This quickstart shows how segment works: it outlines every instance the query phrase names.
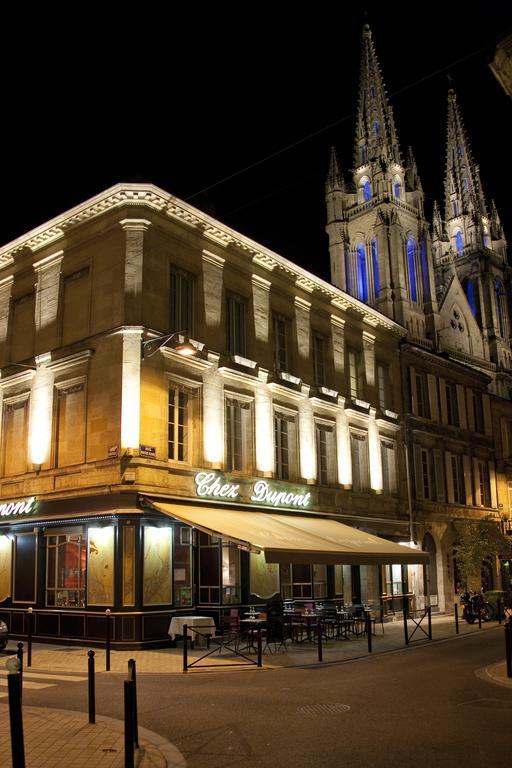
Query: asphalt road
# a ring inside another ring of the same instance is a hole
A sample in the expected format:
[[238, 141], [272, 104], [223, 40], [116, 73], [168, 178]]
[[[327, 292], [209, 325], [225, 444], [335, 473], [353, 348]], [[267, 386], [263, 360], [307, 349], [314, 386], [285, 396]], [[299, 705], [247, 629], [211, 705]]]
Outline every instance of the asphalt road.
[[[493, 631], [353, 662], [320, 667], [177, 675], [138, 675], [139, 723], [167, 738], [183, 752], [191, 768], [227, 768], [231, 766], [300, 766], [330, 768], [429, 766], [510, 766], [512, 749], [512, 688], [499, 687], [476, 676], [475, 671], [504, 658], [503, 627]], [[29, 704], [87, 711], [86, 683], [62, 683], [54, 688], [26, 692], [24, 701]], [[123, 715], [123, 690], [121, 674], [97, 674], [97, 712], [121, 719]]]

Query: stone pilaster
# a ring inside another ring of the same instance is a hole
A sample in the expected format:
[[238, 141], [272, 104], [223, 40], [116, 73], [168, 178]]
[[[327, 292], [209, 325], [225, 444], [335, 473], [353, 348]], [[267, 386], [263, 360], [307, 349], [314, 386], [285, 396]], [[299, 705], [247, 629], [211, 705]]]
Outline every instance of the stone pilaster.
[[375, 388], [375, 336], [364, 330], [362, 335], [363, 341], [363, 349], [365, 372], [365, 379], [367, 388]]
[[337, 449], [338, 471], [338, 482], [345, 487], [352, 486], [352, 464], [351, 455], [350, 432], [347, 417], [344, 408], [344, 402], [342, 398], [342, 409], [336, 415], [336, 429]]
[[36, 352], [55, 348], [57, 344], [57, 324], [59, 304], [60, 288], [61, 263], [65, 252], [61, 250], [34, 263], [33, 267], [37, 277], [35, 307]]
[[144, 219], [124, 219], [120, 223], [125, 232], [125, 249], [124, 282], [125, 303], [124, 322], [128, 324], [143, 324], [143, 303], [142, 299], [143, 287], [143, 270], [144, 236], [151, 223]]
[[223, 379], [215, 367], [203, 373], [203, 436], [204, 458], [206, 465], [214, 469], [221, 469], [224, 462], [224, 394]]
[[330, 318], [331, 322], [331, 332], [333, 355], [335, 378], [335, 388], [339, 391], [344, 389], [345, 353], [345, 321], [337, 316], [331, 314]]
[[312, 380], [311, 361], [311, 326], [310, 317], [311, 303], [303, 298], [296, 296], [294, 301], [295, 309], [295, 319], [297, 354], [297, 372], [299, 376], [307, 381]]
[[370, 420], [368, 424], [369, 469], [370, 471], [370, 485], [372, 490], [378, 493], [382, 493], [383, 488], [382, 464], [380, 438], [379, 435], [379, 429], [375, 419], [376, 412], [374, 408], [370, 408]]
[[141, 369], [141, 347], [142, 329], [138, 327], [123, 329], [122, 369], [121, 443], [121, 448], [125, 451], [138, 452], [140, 443], [140, 395], [141, 383], [140, 379]]
[[10, 313], [11, 297], [12, 294], [13, 274], [0, 281], [0, 341], [1, 359], [5, 361], [5, 357], [3, 354], [3, 346], [7, 339], [8, 326]]
[[300, 469], [300, 477], [308, 483], [314, 483], [317, 477], [316, 455], [315, 444], [315, 428], [313, 410], [310, 402], [306, 400], [301, 402], [299, 406], [299, 427]]
[[48, 465], [50, 460], [52, 432], [53, 404], [53, 392], [54, 376], [52, 371], [47, 368], [47, 364], [51, 361], [51, 354], [47, 353], [36, 357], [36, 371], [32, 383], [30, 402], [29, 431], [28, 443], [29, 447], [29, 462], [39, 468], [44, 465]]
[[255, 359], [266, 368], [272, 367], [272, 351], [269, 344], [270, 314], [270, 292], [271, 282], [263, 278], [256, 274], [252, 274], [252, 297], [255, 340]]
[[266, 477], [271, 477], [274, 472], [274, 447], [273, 424], [273, 415], [272, 400], [270, 392], [263, 385], [255, 390], [255, 430], [256, 452], [256, 472]]
[[205, 327], [205, 340], [207, 348], [219, 351], [223, 350], [225, 346], [222, 325], [223, 271], [225, 259], [203, 249], [202, 257], [203, 275], [203, 292]]

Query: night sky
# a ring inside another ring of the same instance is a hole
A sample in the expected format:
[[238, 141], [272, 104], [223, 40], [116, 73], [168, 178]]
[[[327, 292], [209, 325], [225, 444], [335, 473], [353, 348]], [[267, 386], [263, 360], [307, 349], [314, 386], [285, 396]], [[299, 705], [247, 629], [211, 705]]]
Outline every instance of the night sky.
[[[328, 278], [328, 245], [325, 230], [324, 183], [331, 144], [336, 144], [345, 175], [351, 166], [363, 14], [348, 14], [321, 3], [305, 14], [294, 3], [281, 9], [262, 3], [233, 6], [230, 14], [198, 7], [196, 12], [160, 11], [149, 5], [146, 14], [123, 11], [121, 19], [109, 22], [99, 14], [69, 21], [63, 32], [51, 34], [52, 20], [32, 18], [31, 30], [15, 25], [6, 30], [1, 54], [3, 99], [0, 243], [5, 243], [115, 183], [123, 181], [149, 181], [211, 213], [234, 228], [323, 277]], [[458, 94], [475, 159], [479, 162], [486, 198], [494, 197], [509, 239], [512, 244], [511, 178], [512, 105], [487, 66], [498, 36], [512, 28], [512, 15], [441, 14], [436, 6], [423, 18], [412, 20], [394, 11], [367, 14], [393, 108], [403, 155], [409, 143], [413, 146], [426, 195], [426, 210], [429, 217], [434, 197], [443, 200], [447, 75], [449, 70]]]

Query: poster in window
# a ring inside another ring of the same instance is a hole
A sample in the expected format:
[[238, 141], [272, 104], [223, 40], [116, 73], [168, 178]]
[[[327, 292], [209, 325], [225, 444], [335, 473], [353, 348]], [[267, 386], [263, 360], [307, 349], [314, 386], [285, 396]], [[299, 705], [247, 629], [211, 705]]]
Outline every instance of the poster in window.
[[133, 526], [125, 526], [123, 530], [123, 607], [133, 607], [135, 604], [135, 574], [134, 567], [135, 545], [135, 530]]
[[12, 557], [12, 543], [10, 537], [4, 535], [0, 535], [0, 602], [2, 602], [11, 596], [11, 579]]
[[114, 602], [114, 526], [105, 526], [107, 527], [89, 528], [88, 533], [87, 587], [87, 601], [88, 605], [111, 606]]
[[267, 599], [280, 591], [279, 572], [279, 565], [272, 563], [267, 563], [263, 553], [250, 553], [250, 588], [251, 594], [256, 594], [263, 598]]
[[144, 566], [143, 589], [143, 602], [145, 606], [170, 604], [172, 600], [172, 528], [164, 528], [144, 526]]

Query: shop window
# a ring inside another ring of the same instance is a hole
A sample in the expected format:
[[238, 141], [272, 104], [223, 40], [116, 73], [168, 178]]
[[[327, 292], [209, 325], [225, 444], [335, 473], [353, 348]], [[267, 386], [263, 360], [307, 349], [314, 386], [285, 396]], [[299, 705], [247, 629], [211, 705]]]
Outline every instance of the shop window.
[[397, 489], [397, 475], [396, 452], [394, 443], [386, 440], [381, 440], [381, 456], [382, 464], [383, 490], [384, 494], [389, 495], [396, 493]]
[[172, 527], [163, 527], [143, 526], [144, 557], [143, 582], [143, 602], [145, 606], [156, 605], [169, 605], [172, 601], [172, 551], [173, 531]]
[[289, 370], [289, 356], [288, 352], [289, 334], [289, 321], [285, 318], [275, 314], [273, 319], [274, 341], [274, 362], [276, 370], [285, 372]]
[[85, 607], [86, 561], [86, 545], [85, 538], [81, 532], [46, 536], [46, 605], [50, 607], [60, 607], [81, 608]]
[[240, 552], [238, 547], [223, 540], [221, 547], [222, 559], [222, 604], [232, 604], [241, 602], [241, 575]]
[[281, 574], [282, 594], [283, 598], [294, 599], [311, 599], [313, 596], [311, 565], [307, 564], [283, 564], [281, 567]]
[[314, 375], [315, 385], [318, 387], [325, 386], [326, 382], [325, 369], [325, 337], [318, 333], [313, 333], [313, 351]]
[[253, 467], [253, 428], [252, 403], [231, 398], [227, 398], [225, 406], [226, 426], [226, 470], [235, 471], [250, 473]]
[[37, 537], [37, 533], [28, 533], [14, 533], [13, 558], [13, 603], [36, 603], [36, 584], [38, 560]]
[[26, 395], [21, 398], [9, 400], [4, 400], [3, 410], [2, 431], [3, 453], [3, 474], [8, 476], [25, 473], [27, 469], [28, 414], [29, 410], [29, 399]]
[[313, 564], [313, 591], [315, 599], [321, 599], [327, 597], [327, 566], [324, 564]]
[[351, 446], [352, 472], [352, 483], [353, 491], [358, 492], [369, 490], [370, 486], [369, 461], [368, 458], [368, 445], [367, 436], [360, 433], [356, 433], [352, 432], [350, 436]]
[[280, 591], [279, 565], [272, 563], [267, 563], [263, 552], [257, 553], [251, 552], [249, 557], [250, 565], [250, 594], [259, 596], [264, 599], [268, 599]]
[[220, 574], [219, 551], [219, 539], [202, 532], [198, 532], [199, 544], [199, 602], [203, 604], [220, 604]]
[[193, 332], [193, 292], [194, 280], [192, 276], [185, 272], [171, 267], [170, 280], [169, 332], [187, 331], [190, 336]]
[[395, 596], [407, 593], [407, 573], [405, 568], [398, 564], [385, 565], [386, 594]]
[[238, 355], [246, 358], [246, 300], [238, 296], [231, 295], [227, 296], [226, 309], [227, 350], [230, 355]]
[[85, 459], [85, 436], [86, 422], [85, 389], [83, 381], [72, 385], [58, 385], [56, 392], [57, 403], [56, 412], [56, 466], [63, 467], [83, 463]]
[[122, 601], [123, 607], [131, 607], [135, 606], [135, 530], [134, 526], [128, 525], [123, 527], [123, 555], [122, 576], [123, 590]]
[[174, 529], [174, 565], [173, 569], [174, 587], [174, 604], [177, 606], [187, 606], [192, 605], [193, 601], [192, 596], [192, 529], [186, 526], [176, 525]]
[[316, 435], [317, 465], [318, 482], [322, 485], [330, 485], [336, 483], [337, 477], [336, 448], [336, 439], [335, 426], [321, 423], [317, 423], [315, 426]]
[[277, 477], [282, 480], [294, 480], [297, 476], [297, 432], [296, 417], [280, 412], [276, 412], [274, 416], [275, 465]]
[[61, 344], [66, 345], [89, 336], [90, 281], [89, 267], [85, 267], [64, 277], [62, 285], [61, 337]]
[[9, 535], [0, 534], [0, 603], [4, 601], [11, 596], [12, 592], [12, 539]]

